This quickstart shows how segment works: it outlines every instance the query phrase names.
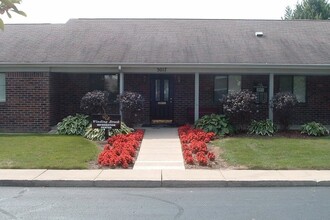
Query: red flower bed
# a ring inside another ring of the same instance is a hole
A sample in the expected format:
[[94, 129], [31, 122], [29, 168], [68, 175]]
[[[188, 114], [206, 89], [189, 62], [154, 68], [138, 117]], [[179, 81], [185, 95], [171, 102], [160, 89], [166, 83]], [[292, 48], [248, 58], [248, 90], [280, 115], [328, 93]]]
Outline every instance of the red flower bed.
[[124, 168], [128, 168], [132, 164], [134, 163], [134, 158], [142, 140], [144, 134], [143, 130], [137, 130], [137, 131], [124, 135], [125, 134], [116, 135], [111, 137], [106, 141], [109, 143], [104, 146], [104, 150], [99, 154], [98, 159], [98, 163], [103, 166], [109, 166], [112, 168], [120, 167]]
[[214, 161], [215, 159], [215, 154], [212, 152], [208, 151], [206, 143], [210, 142], [214, 137], [216, 135], [212, 132], [204, 132], [203, 130], [199, 129], [195, 129], [188, 125], [185, 125], [178, 128], [178, 131], [183, 151], [183, 156], [186, 163], [192, 165], [198, 163], [199, 165], [206, 166], [208, 165], [209, 161]]

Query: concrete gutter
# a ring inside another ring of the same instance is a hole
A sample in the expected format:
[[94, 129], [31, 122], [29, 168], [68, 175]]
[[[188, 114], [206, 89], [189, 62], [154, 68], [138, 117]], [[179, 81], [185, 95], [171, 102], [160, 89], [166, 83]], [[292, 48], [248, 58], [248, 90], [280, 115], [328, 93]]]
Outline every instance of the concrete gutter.
[[151, 187], [283, 187], [306, 186], [330, 186], [330, 170], [315, 171], [313, 170], [120, 170], [45, 170], [41, 169], [31, 170], [0, 169], [0, 186], [40, 187], [144, 187], [142, 188]]

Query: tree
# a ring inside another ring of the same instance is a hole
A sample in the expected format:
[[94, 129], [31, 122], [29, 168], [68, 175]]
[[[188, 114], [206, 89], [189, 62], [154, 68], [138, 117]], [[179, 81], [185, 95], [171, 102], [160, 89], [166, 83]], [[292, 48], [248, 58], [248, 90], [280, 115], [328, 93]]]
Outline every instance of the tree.
[[[10, 19], [11, 17], [11, 12], [14, 12], [20, 15], [25, 16], [27, 15], [22, 11], [19, 10], [16, 5], [21, 3], [21, 0], [0, 0], [0, 15], [3, 15], [5, 12]], [[2, 19], [0, 17], [0, 29], [4, 30], [4, 24]]]
[[328, 0], [304, 0], [300, 3], [297, 3], [294, 9], [291, 9], [288, 5], [286, 8], [284, 18], [285, 20], [302, 19], [311, 19], [326, 20], [330, 18], [330, 3], [328, 3]]

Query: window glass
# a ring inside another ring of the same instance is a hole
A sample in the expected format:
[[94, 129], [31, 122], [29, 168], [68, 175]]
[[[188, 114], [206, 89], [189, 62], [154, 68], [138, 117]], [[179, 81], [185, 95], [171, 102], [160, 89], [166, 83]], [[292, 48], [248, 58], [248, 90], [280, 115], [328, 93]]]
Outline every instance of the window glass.
[[105, 75], [104, 78], [104, 86], [105, 90], [113, 93], [117, 93], [118, 91], [118, 75]]
[[104, 75], [104, 90], [108, 91], [109, 93], [109, 99], [111, 102], [115, 100], [116, 100], [118, 93], [119, 95], [118, 84], [118, 75], [116, 74], [114, 75]]
[[241, 90], [241, 76], [239, 75], [231, 75], [229, 76], [215, 76], [214, 85], [214, 102], [217, 102], [223, 98], [223, 96], [227, 95], [229, 93], [233, 93]]
[[299, 102], [303, 103], [306, 102], [306, 77], [304, 76], [280, 76], [280, 83], [279, 88], [280, 92], [290, 92], [294, 94]]
[[215, 76], [214, 85], [214, 100], [215, 102], [219, 102], [219, 100], [223, 98], [224, 95], [227, 95], [228, 87], [228, 77], [226, 76]]
[[5, 78], [5, 74], [1, 74], [0, 72], [0, 102], [2, 102], [6, 101], [6, 87]]
[[228, 77], [228, 91], [229, 95], [231, 93], [237, 92], [241, 90], [241, 76], [239, 75], [231, 75], [229, 76]]
[[306, 77], [304, 76], [294, 76], [293, 94], [295, 94], [298, 101], [298, 102], [302, 102], [302, 103], [306, 102]]
[[280, 79], [280, 86], [279, 88], [280, 92], [291, 92], [292, 94], [293, 90], [292, 88], [293, 84], [292, 80], [293, 80], [292, 76], [281, 76]]

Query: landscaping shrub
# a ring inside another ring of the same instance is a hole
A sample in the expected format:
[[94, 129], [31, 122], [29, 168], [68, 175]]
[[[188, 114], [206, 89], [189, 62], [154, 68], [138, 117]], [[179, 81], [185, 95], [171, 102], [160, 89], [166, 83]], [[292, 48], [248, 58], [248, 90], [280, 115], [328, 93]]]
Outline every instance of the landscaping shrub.
[[291, 117], [294, 110], [294, 108], [297, 103], [297, 99], [295, 95], [289, 92], [282, 92], [275, 94], [275, 95], [272, 99], [272, 106], [276, 115], [277, 115], [280, 125], [283, 130], [287, 130], [290, 124]]
[[226, 135], [232, 133], [233, 133], [233, 128], [229, 122], [229, 119], [224, 115], [213, 114], [209, 115], [206, 115], [196, 121], [195, 126], [195, 127], [203, 130], [207, 132], [213, 132], [217, 135]]
[[320, 123], [318, 123], [314, 121], [312, 122], [307, 123], [302, 126], [301, 131], [302, 134], [306, 134], [310, 136], [325, 136], [329, 134], [329, 130], [323, 125]]
[[245, 127], [250, 123], [253, 113], [255, 113], [256, 109], [255, 108], [255, 103], [257, 98], [255, 94], [248, 90], [241, 90], [241, 91], [229, 94], [222, 99], [224, 113], [229, 116], [233, 124], [237, 125], [239, 130], [244, 130]]
[[124, 92], [124, 93], [118, 96], [118, 101], [120, 102], [123, 115], [123, 119], [128, 126], [132, 127], [137, 124], [141, 122], [142, 118], [141, 117], [142, 111], [143, 109], [144, 99], [141, 94], [133, 92]]
[[109, 96], [108, 92], [104, 91], [94, 90], [94, 91], [86, 93], [82, 98], [80, 103], [80, 107], [85, 113], [90, 115], [95, 114], [103, 114], [107, 113], [107, 109], [109, 102]]
[[[101, 129], [95, 128], [93, 130], [91, 123], [86, 129], [86, 131], [84, 135], [84, 137], [90, 140], [99, 141], [103, 141], [105, 138], [105, 129]], [[110, 129], [109, 132], [109, 137], [119, 134], [128, 134], [134, 131], [135, 130], [129, 127], [123, 122], [121, 122], [121, 128], [119, 129]]]
[[209, 161], [214, 161], [215, 159], [215, 154], [212, 152], [208, 151], [206, 143], [210, 142], [214, 137], [216, 133], [210, 132], [206, 132], [200, 129], [193, 129], [190, 125], [187, 125], [179, 127], [178, 131], [180, 139], [182, 146], [184, 160], [185, 160], [186, 164], [193, 165], [197, 163], [202, 166], [207, 166], [209, 163]]
[[57, 124], [57, 132], [58, 134], [71, 135], [84, 135], [86, 128], [87, 127], [89, 123], [88, 116], [80, 114], [76, 114], [75, 116], [68, 116], [62, 120], [62, 121]]
[[275, 133], [277, 129], [273, 122], [271, 120], [267, 119], [268, 120], [255, 121], [254, 119], [249, 127], [248, 132], [249, 134], [253, 134], [265, 136], [266, 135], [271, 136]]

